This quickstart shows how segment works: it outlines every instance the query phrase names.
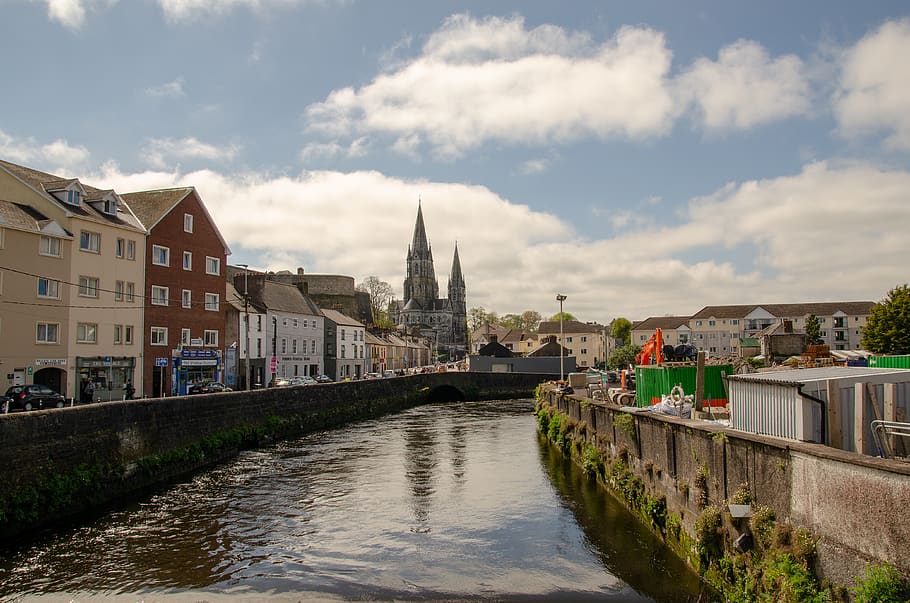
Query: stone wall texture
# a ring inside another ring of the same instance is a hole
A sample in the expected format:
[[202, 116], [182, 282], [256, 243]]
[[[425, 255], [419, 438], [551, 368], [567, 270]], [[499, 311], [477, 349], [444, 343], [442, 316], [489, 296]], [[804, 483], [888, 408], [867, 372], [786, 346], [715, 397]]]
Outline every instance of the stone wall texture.
[[[681, 514], [683, 527], [693, 539], [695, 522], [702, 508], [694, 485], [700, 469], [707, 468], [708, 503], [724, 506], [745, 483], [752, 492], [755, 504], [772, 507], [777, 518], [818, 535], [818, 574], [841, 585], [852, 585], [854, 577], [862, 575], [867, 562], [891, 562], [906, 576], [910, 576], [910, 522], [906, 521], [910, 498], [910, 464], [847, 452], [820, 445], [751, 434], [707, 422], [625, 410], [576, 396], [558, 395], [554, 390], [544, 391], [545, 401], [567, 417], [587, 424], [586, 440], [613, 457], [625, 456], [627, 465], [644, 481], [649, 495], [666, 495], [668, 511]], [[634, 430], [624, 429], [616, 419], [622, 415], [632, 416]]]

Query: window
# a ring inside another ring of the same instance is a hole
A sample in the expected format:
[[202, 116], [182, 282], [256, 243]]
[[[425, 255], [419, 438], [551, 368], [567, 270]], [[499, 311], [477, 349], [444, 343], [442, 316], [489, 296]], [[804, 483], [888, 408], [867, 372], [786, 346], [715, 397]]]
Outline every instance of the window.
[[700, 320], [696, 321], [696, 326], [702, 326], [702, 322], [703, 321]]
[[192, 252], [188, 251], [183, 251], [183, 270], [192, 270]]
[[152, 263], [156, 265], [169, 266], [169, 248], [157, 245], [153, 245], [152, 250]]
[[104, 203], [104, 210], [103, 208], [104, 213], [111, 215], [116, 215], [117, 206], [116, 201], [112, 200], [105, 200]]
[[257, 315], [257, 331], [260, 332], [262, 331], [262, 315]]
[[732, 319], [731, 321], [731, 325], [737, 325], [739, 324], [739, 320], [737, 319]]
[[150, 345], [167, 346], [167, 328], [163, 327], [151, 327], [150, 336]]
[[205, 310], [210, 311], [218, 311], [220, 303], [220, 297], [218, 294], [210, 293], [205, 293]]
[[114, 325], [114, 344], [122, 344], [122, 339], [123, 325]]
[[82, 231], [80, 234], [80, 249], [86, 251], [96, 253], [100, 253], [100, 234], [86, 231]]
[[79, 295], [85, 297], [98, 297], [99, 279], [93, 277], [83, 276], [79, 276]]
[[67, 203], [74, 205], [78, 205], [80, 202], [80, 192], [77, 190], [67, 190]]
[[281, 342], [281, 353], [286, 355], [287, 351], [287, 339], [282, 337]]
[[709, 326], [714, 326], [716, 325], [716, 321], [714, 320], [709, 320], [708, 323]]
[[193, 218], [194, 218], [192, 214], [184, 214], [184, 231], [188, 233], [193, 233]]
[[293, 321], [293, 327], [298, 329], [299, 323], [298, 319], [294, 318]]
[[124, 328], [124, 343], [128, 345], [133, 344], [133, 327], [130, 325], [126, 325]]
[[204, 345], [210, 347], [218, 347], [218, 330], [204, 330]]
[[587, 338], [586, 336], [582, 336], [581, 338], [581, 342], [587, 342]]
[[182, 308], [191, 308], [192, 304], [191, 299], [191, 290], [184, 289], [182, 292]]
[[124, 258], [125, 254], [126, 243], [125, 239], [121, 238], [116, 238], [116, 249], [115, 254], [117, 258]]
[[345, 329], [340, 329], [340, 338], [343, 342], [345, 340], [345, 336], [346, 334]]
[[134, 260], [136, 255], [136, 242], [133, 240], [127, 240], [126, 253], [126, 258], [130, 260]]
[[45, 236], [41, 236], [39, 244], [39, 254], [44, 256], [61, 257], [61, 243], [60, 239]]
[[126, 282], [126, 302], [133, 302], [135, 294], [135, 284], [132, 282]]
[[151, 304], [156, 305], [161, 305], [168, 306], [168, 287], [165, 287], [153, 285], [152, 287], [151, 300]]
[[825, 338], [828, 336], [826, 330], [820, 330], [819, 332], [819, 336], [823, 338]]
[[191, 329], [187, 328], [181, 328], [181, 344], [188, 347], [191, 343]]
[[287, 318], [283, 318], [282, 321], [282, 325], [283, 327], [287, 327], [288, 325], [288, 320]]
[[311, 342], [311, 354], [317, 353], [316, 352], [316, 341], [314, 338]]
[[58, 343], [59, 323], [54, 323], [38, 322], [36, 330], [36, 343], [43, 344], [54, 344]]
[[45, 278], [38, 278], [38, 297], [44, 298], [59, 299], [59, 281]]
[[340, 358], [345, 358], [345, 346], [343, 345], [341, 346], [340, 347]]
[[292, 353], [297, 355], [298, 351], [298, 341], [296, 338], [291, 340], [292, 346]]
[[206, 273], [212, 275], [220, 275], [220, 259], [208, 256], [206, 258]]
[[91, 323], [78, 323], [76, 337], [78, 343], [97, 343], [97, 324]]
[[125, 285], [124, 281], [117, 280], [119, 281], [115, 281], [115, 301], [123, 301], [124, 289], [124, 285]]

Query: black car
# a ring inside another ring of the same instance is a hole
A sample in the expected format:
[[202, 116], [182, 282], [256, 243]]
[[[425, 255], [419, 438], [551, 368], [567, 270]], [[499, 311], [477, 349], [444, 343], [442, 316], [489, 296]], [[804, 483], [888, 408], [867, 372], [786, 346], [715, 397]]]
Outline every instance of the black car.
[[66, 404], [66, 400], [64, 396], [56, 392], [46, 385], [34, 384], [30, 385], [11, 386], [6, 392], [6, 397], [9, 398], [9, 410], [20, 410], [29, 411], [37, 409], [56, 408], [63, 408]]
[[234, 390], [220, 382], [208, 382], [206, 383], [198, 383], [189, 387], [188, 394], [202, 394], [224, 392], [229, 392]]

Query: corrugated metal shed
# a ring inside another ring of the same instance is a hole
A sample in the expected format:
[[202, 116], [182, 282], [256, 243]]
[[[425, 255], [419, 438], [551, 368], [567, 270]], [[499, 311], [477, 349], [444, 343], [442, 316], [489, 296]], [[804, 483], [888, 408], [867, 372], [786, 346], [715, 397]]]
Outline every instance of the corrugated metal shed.
[[797, 370], [774, 371], [729, 377], [727, 382], [732, 424], [736, 429], [799, 440], [820, 442], [849, 451], [877, 454], [870, 429], [871, 421], [878, 418], [906, 422], [910, 409], [910, 370], [860, 367], [822, 367]]

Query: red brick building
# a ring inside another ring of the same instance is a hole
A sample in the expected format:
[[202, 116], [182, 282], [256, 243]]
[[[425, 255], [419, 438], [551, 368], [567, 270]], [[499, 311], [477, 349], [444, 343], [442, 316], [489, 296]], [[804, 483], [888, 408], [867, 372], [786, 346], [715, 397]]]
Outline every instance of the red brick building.
[[223, 381], [225, 367], [226, 273], [226, 258], [230, 250], [195, 189], [191, 187], [129, 193], [121, 196], [149, 232], [146, 244], [146, 262], [144, 296], [144, 386], [142, 391], [153, 396], [184, 394], [190, 384], [202, 381]]

